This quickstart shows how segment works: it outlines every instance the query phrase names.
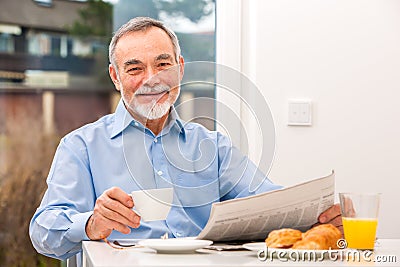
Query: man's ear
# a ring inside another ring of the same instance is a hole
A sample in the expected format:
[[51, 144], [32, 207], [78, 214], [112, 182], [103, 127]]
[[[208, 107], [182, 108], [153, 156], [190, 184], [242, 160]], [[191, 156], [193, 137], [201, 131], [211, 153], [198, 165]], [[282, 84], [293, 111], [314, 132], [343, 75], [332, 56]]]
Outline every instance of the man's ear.
[[184, 72], [184, 58], [181, 56], [179, 56], [179, 60], [180, 72], [180, 82], [183, 78]]
[[114, 84], [116, 89], [119, 91], [120, 91], [120, 82], [118, 78], [117, 71], [112, 64], [109, 64], [109, 74], [111, 79]]

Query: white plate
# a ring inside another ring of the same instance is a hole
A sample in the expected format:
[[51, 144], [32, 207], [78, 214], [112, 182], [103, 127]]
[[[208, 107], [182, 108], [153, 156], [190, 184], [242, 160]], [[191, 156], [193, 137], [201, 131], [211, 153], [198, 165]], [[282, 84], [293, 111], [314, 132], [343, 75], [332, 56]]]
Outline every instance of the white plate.
[[155, 250], [160, 253], [193, 253], [195, 250], [203, 248], [212, 244], [214, 242], [207, 240], [199, 240], [184, 238], [173, 238], [169, 239], [151, 239], [141, 240], [138, 244]]
[[[311, 260], [318, 259], [328, 259], [326, 258], [336, 259], [340, 258], [344, 256], [347, 249], [329, 250], [316, 250], [294, 249], [287, 249], [271, 248], [267, 248], [265, 242], [258, 242], [254, 243], [249, 243], [243, 244], [243, 247], [249, 250], [253, 251], [257, 251], [257, 254], [261, 250], [267, 251], [269, 257], [271, 256], [277, 258], [301, 259], [307, 259]], [[264, 254], [260, 256], [265, 256], [265, 254]]]

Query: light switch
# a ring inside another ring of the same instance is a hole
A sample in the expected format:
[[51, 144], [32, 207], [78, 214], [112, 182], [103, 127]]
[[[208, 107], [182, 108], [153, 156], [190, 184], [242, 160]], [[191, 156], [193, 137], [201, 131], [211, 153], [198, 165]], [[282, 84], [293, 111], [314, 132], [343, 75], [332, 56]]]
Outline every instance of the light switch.
[[288, 101], [288, 125], [293, 126], [311, 126], [312, 124], [312, 104], [311, 100], [299, 100], [293, 99]]

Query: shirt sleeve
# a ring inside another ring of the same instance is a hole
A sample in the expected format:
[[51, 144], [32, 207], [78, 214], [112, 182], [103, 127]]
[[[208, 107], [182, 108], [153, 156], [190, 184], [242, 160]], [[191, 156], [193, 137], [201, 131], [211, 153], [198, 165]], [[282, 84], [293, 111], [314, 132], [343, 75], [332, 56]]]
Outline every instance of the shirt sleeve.
[[87, 220], [91, 216], [95, 201], [95, 195], [88, 160], [86, 147], [82, 139], [75, 137], [70, 137], [72, 140], [66, 138], [62, 139], [54, 157], [47, 180], [48, 187], [46, 191], [39, 207], [36, 211], [30, 223], [29, 233], [33, 245], [38, 252], [44, 255], [60, 259], [66, 259], [81, 251], [81, 241], [90, 239], [86, 236], [85, 228]]
[[282, 186], [274, 184], [263, 172], [259, 170], [257, 166], [247, 157], [242, 154], [237, 148], [233, 146], [229, 138], [219, 133], [218, 134], [218, 159], [219, 168], [218, 172], [220, 183], [220, 191], [221, 201], [236, 198], [244, 197], [282, 188]]

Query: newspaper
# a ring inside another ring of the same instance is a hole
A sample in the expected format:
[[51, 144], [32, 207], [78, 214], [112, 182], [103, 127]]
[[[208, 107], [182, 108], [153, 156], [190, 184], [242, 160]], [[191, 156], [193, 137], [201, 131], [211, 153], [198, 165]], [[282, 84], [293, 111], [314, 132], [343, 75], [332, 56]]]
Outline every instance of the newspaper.
[[196, 238], [216, 241], [247, 240], [258, 240], [265, 239], [269, 232], [276, 229], [285, 228], [292, 228], [304, 231], [308, 229], [317, 222], [319, 214], [334, 204], [334, 197], [335, 183], [334, 170], [330, 175], [281, 189], [252, 196], [238, 199], [235, 199], [213, 204], [208, 222], [204, 228]]

